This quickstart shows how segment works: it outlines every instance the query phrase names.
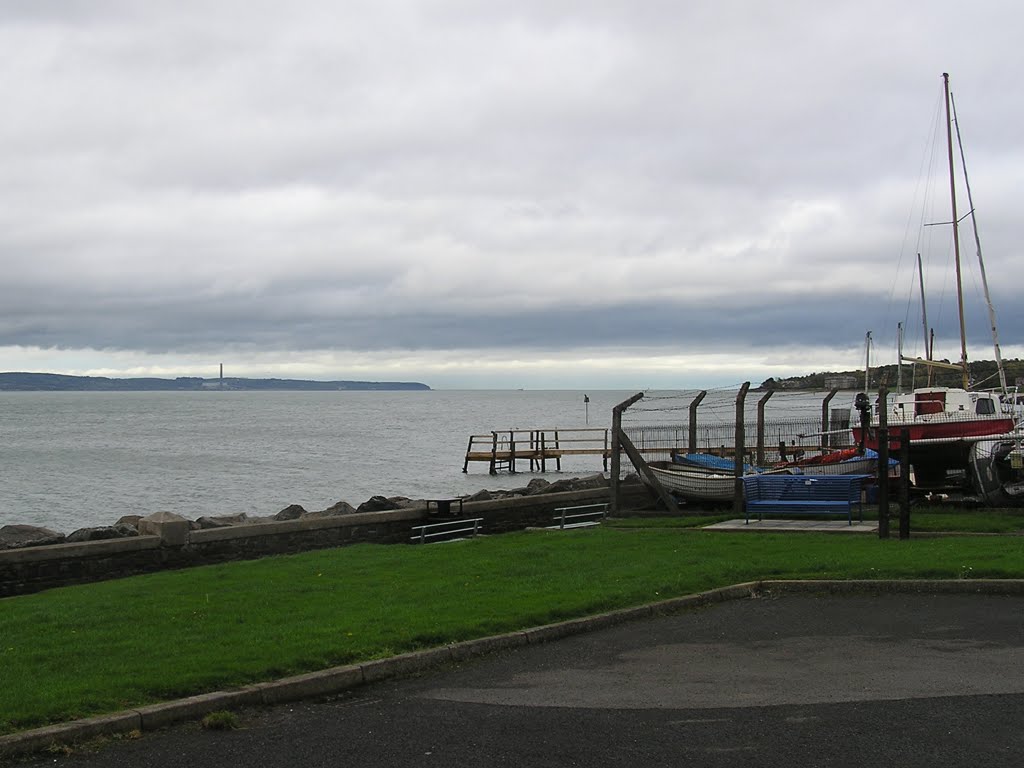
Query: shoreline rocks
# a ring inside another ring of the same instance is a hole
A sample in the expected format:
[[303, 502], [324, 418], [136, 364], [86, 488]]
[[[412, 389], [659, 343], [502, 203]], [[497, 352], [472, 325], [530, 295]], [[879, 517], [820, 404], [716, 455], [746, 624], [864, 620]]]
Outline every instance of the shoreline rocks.
[[[245, 513], [204, 516], [192, 521], [171, 512], [161, 511], [148, 516], [128, 515], [121, 517], [114, 525], [82, 528], [68, 535], [43, 527], [17, 524], [0, 526], [0, 550], [130, 537], [162, 530], [165, 536], [169, 524], [184, 541], [188, 531], [309, 518], [320, 518], [368, 512], [387, 511], [425, 505], [425, 500], [415, 500], [401, 496], [387, 497], [376, 495], [356, 507], [345, 501], [339, 501], [326, 509], [310, 512], [300, 505], [291, 504], [270, 517], [250, 517]], [[553, 482], [540, 478], [532, 478], [525, 487], [503, 490], [482, 489], [474, 493], [459, 497], [468, 502], [487, 501], [569, 491], [589, 490], [610, 486], [610, 481], [602, 473], [580, 477], [559, 479]], [[637, 480], [634, 475], [625, 480]]]

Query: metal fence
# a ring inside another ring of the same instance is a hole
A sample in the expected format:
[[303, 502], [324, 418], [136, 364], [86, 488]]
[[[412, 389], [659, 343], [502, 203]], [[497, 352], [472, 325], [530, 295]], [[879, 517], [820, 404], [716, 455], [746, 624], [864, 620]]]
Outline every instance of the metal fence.
[[[743, 452], [752, 462], [769, 464], [794, 458], [795, 454], [812, 455], [825, 449], [848, 447], [853, 443], [848, 418], [841, 413], [833, 413], [829, 423], [824, 429], [820, 419], [784, 420], [765, 421], [760, 430], [757, 423], [745, 423], [743, 430]], [[710, 453], [726, 457], [734, 456], [737, 442], [736, 425], [727, 423], [699, 423], [693, 433], [695, 444], [691, 445], [691, 430], [689, 422], [677, 425], [623, 425], [623, 432], [647, 460], [669, 460], [673, 451]]]

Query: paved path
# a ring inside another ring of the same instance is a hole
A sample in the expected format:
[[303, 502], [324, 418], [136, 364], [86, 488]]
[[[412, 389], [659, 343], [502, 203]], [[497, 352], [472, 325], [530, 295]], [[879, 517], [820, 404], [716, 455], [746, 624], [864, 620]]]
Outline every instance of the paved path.
[[[476, 660], [413, 679], [368, 686], [327, 701], [242, 712], [243, 730], [209, 733], [189, 724], [109, 746], [96, 753], [56, 759], [57, 764], [106, 768], [133, 766], [222, 766], [316, 768], [320, 766], [401, 767], [517, 766], [887, 766], [940, 768], [944, 766], [1019, 766], [1024, 764], [1024, 597], [887, 595], [838, 597], [794, 596], [737, 601], [667, 617], [642, 621]], [[54, 756], [26, 764], [55, 765]]]

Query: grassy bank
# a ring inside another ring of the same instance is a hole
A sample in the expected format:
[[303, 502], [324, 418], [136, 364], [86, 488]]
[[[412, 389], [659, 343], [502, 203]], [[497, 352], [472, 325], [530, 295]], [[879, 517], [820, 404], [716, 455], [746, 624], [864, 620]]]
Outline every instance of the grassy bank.
[[366, 545], [165, 573], [58, 590], [0, 601], [0, 732], [62, 720], [515, 629], [760, 578], [1024, 578], [1024, 537], [965, 537], [880, 541], [876, 538], [827, 535], [724, 535], [673, 529], [592, 530], [561, 533], [520, 533], [432, 547]]

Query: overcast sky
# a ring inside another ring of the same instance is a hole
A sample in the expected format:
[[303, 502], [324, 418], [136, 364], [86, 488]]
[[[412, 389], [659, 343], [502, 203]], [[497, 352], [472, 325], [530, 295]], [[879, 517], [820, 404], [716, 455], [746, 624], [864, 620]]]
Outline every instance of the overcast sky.
[[[1024, 90], [1021, 86], [1023, 7], [1017, 2], [893, 2], [606, 0], [277, 1], [0, 0], [0, 369], [120, 376], [215, 376], [222, 361], [227, 375], [422, 381], [434, 387], [705, 388], [863, 365], [865, 332], [875, 334], [874, 362], [895, 362], [896, 323], [907, 323], [907, 351], [919, 352], [923, 335], [913, 262], [923, 253], [929, 317], [940, 357], [959, 356], [949, 228], [918, 226], [950, 219], [943, 139], [942, 72], [950, 72], [1004, 358], [1023, 356], [1021, 201], [1024, 197]], [[992, 359], [972, 233], [962, 231], [970, 357]]]

